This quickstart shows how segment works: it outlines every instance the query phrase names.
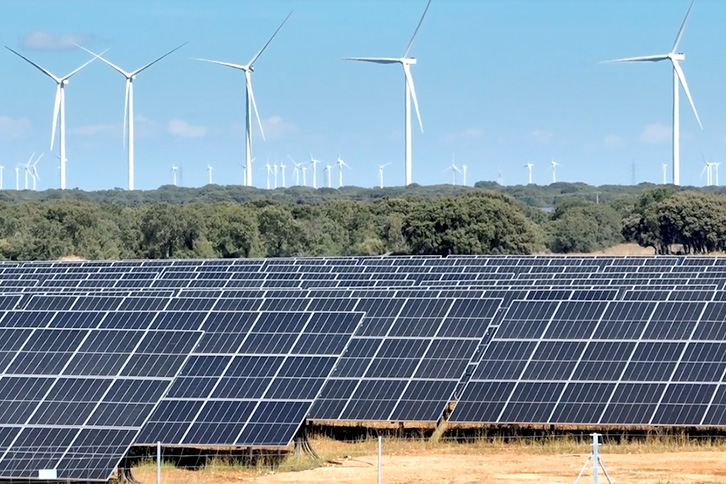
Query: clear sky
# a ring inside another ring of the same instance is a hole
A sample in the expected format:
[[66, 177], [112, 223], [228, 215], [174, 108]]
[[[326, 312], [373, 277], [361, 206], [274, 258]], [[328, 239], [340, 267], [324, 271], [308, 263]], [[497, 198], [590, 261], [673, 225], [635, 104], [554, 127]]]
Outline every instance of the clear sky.
[[[265, 161], [287, 164], [286, 184], [295, 181], [288, 155], [300, 163], [314, 157], [332, 165], [339, 154], [352, 167], [344, 173], [345, 184], [377, 186], [378, 164], [392, 163], [385, 171], [385, 185], [403, 184], [403, 73], [400, 65], [380, 65], [340, 61], [345, 56], [402, 56], [427, 0], [184, 0], [164, 1], [142, 0], [4, 0], [1, 5], [4, 21], [0, 41], [58, 74], [65, 75], [90, 57], [71, 44], [78, 41], [95, 50], [109, 49], [105, 58], [127, 70], [135, 69], [186, 40], [189, 44], [139, 75], [135, 83], [137, 188], [150, 189], [172, 182], [171, 165], [181, 165], [183, 186], [206, 185], [208, 163], [216, 183], [241, 184], [244, 153], [244, 78], [242, 72], [189, 59], [201, 57], [242, 64], [248, 62], [291, 10], [292, 16], [254, 66], [253, 86], [267, 141], [253, 132], [254, 186], [266, 187]], [[506, 186], [527, 182], [526, 162], [534, 163], [534, 183], [551, 183], [550, 159], [559, 161], [558, 180], [605, 184], [631, 184], [633, 159], [636, 181], [662, 181], [662, 164], [671, 162], [672, 71], [669, 63], [605, 65], [597, 62], [613, 58], [669, 53], [690, 1], [686, 0], [434, 0], [411, 53], [419, 61], [412, 69], [424, 126], [423, 135], [413, 120], [413, 181], [422, 184], [450, 183], [451, 175], [444, 172], [455, 152], [457, 165], [468, 165], [468, 182], [497, 179], [499, 168]], [[126, 187], [126, 153], [122, 141], [124, 78], [101, 62], [95, 62], [72, 78], [66, 90], [68, 186], [89, 190]], [[704, 185], [702, 156], [719, 162], [726, 146], [726, 96], [722, 95], [726, 66], [722, 53], [726, 1], [697, 0], [679, 49], [687, 55], [682, 65], [705, 129], [701, 131], [683, 93], [681, 97], [682, 184]], [[47, 152], [39, 164], [39, 189], [59, 187], [57, 159], [49, 150], [55, 83], [4, 48], [0, 54], [0, 164], [5, 166], [4, 187], [15, 186], [13, 168], [35, 152]], [[325, 178], [319, 165], [318, 184]]]

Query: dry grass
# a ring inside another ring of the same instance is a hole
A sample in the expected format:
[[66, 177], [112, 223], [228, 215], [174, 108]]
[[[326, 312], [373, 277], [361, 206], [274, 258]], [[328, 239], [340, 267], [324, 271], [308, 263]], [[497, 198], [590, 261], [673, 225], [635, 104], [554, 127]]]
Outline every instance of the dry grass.
[[[194, 470], [179, 468], [165, 461], [162, 474], [166, 483], [209, 484], [224, 482], [253, 482], [261, 476], [289, 472], [296, 472], [329, 465], [335, 465], [353, 461], [363, 466], [372, 466], [372, 456], [377, 454], [377, 438], [346, 442], [325, 438], [313, 438], [310, 443], [320, 457], [316, 459], [303, 455], [289, 455], [273, 465], [261, 458], [251, 465], [229, 458], [211, 458], [202, 469]], [[566, 437], [547, 439], [482, 439], [457, 440], [444, 438], [432, 439], [384, 439], [384, 454], [386, 458], [408, 456], [439, 458], [447, 456], [518, 455], [544, 456], [585, 455], [590, 452], [589, 442]], [[674, 454], [686, 452], [726, 452], [726, 441], [719, 439], [697, 439], [676, 437], [653, 437], [642, 440], [603, 444], [600, 451], [604, 454]], [[154, 483], [156, 478], [155, 461], [148, 461], [133, 469], [134, 476], [142, 483]]]

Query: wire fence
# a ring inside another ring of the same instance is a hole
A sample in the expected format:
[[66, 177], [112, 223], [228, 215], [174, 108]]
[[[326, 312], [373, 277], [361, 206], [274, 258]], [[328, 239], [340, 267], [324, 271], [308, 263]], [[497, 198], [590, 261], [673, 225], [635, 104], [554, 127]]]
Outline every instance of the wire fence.
[[598, 482], [602, 484], [610, 480], [619, 484], [631, 482], [709, 482], [726, 483], [726, 436], [639, 435], [610, 433], [598, 436], [597, 457], [593, 458], [593, 435], [584, 433], [574, 435], [542, 436], [453, 436], [430, 438], [385, 436], [338, 440], [327, 437], [315, 436], [288, 449], [230, 449], [146, 448], [127, 458], [123, 465], [121, 480], [137, 481], [143, 484], [221, 484], [247, 482], [394, 483], [495, 482], [501, 478], [511, 482], [530, 482], [534, 480], [568, 483]]

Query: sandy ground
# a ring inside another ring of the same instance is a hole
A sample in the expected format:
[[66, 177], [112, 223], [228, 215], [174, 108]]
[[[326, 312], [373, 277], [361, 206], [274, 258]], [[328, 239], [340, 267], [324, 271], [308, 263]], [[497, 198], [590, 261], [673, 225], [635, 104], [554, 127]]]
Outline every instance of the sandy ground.
[[[523, 484], [539, 482], [572, 484], [586, 461], [588, 454], [541, 454], [515, 450], [488, 451], [463, 455], [429, 450], [413, 455], [384, 455], [383, 482], [389, 484], [466, 484], [473, 483], [510, 484]], [[602, 459], [615, 484], [696, 483], [726, 483], [726, 451], [683, 451], [681, 452], [603, 455]], [[165, 468], [163, 474], [163, 484], [226, 484], [231, 483], [288, 484], [295, 483], [352, 484], [375, 483], [377, 478], [376, 455], [340, 458], [336, 464], [327, 464], [318, 468], [300, 471], [278, 472], [228, 469], [193, 471]], [[155, 483], [155, 471], [148, 468], [135, 471], [135, 477], [144, 483]], [[592, 483], [591, 464], [579, 482]], [[607, 483], [601, 471], [600, 482]]]

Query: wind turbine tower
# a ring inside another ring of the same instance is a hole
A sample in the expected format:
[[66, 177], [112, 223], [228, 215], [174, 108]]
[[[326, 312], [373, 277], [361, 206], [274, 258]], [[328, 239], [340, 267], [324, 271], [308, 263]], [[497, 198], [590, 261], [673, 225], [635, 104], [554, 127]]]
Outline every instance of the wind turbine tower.
[[342, 188], [343, 184], [343, 168], [346, 167], [350, 169], [349, 165], [343, 160], [342, 159], [339, 153], [336, 163], [337, 166], [339, 171], [339, 188]]
[[286, 188], [286, 183], [285, 174], [286, 166], [285, 164], [281, 162], [279, 166], [281, 174], [281, 186], [284, 188]]
[[555, 183], [557, 182], [556, 177], [556, 167], [559, 166], [560, 166], [560, 164], [553, 160], [551, 161], [552, 179], [553, 181], [551, 182]]
[[195, 58], [195, 60], [216, 64], [243, 71], [245, 76], [246, 94], [245, 129], [245, 138], [246, 142], [245, 147], [246, 185], [252, 186], [251, 152], [252, 134], [252, 110], [253, 108], [257, 119], [263, 141], [265, 140], [264, 132], [252, 89], [251, 74], [254, 70], [254, 64], [265, 50], [289, 18], [292, 12], [290, 12], [266, 43], [262, 47], [247, 64], [235, 64], [231, 63], [199, 58]]
[[344, 58], [344, 60], [367, 62], [382, 64], [402, 64], [405, 79], [404, 88], [405, 126], [405, 155], [404, 159], [405, 163], [405, 185], [409, 185], [412, 183], [411, 140], [411, 100], [412, 98], [416, 112], [421, 132], [423, 133], [423, 128], [419, 108], [412, 76], [409, 67], [417, 62], [415, 57], [409, 57], [413, 45], [431, 3], [431, 0], [429, 0], [413, 35], [402, 57], [401, 58], [371, 57], [354, 57]]
[[185, 42], [149, 63], [133, 71], [128, 72], [113, 64], [102, 56], [105, 51], [100, 54], [97, 54], [82, 46], [78, 46], [90, 53], [124, 76], [126, 85], [124, 111], [124, 144], [128, 143], [128, 190], [134, 190], [134, 172], [135, 168], [134, 151], [134, 95], [133, 93], [134, 81], [137, 75], [184, 46], [188, 42]]
[[331, 177], [332, 179], [332, 165], [328, 164], [327, 164], [325, 168], [326, 175], [327, 179], [327, 186], [328, 188], [332, 188]]
[[314, 158], [311, 153], [311, 159], [310, 164], [312, 168], [312, 184], [313, 188], [317, 189], [316, 180], [316, 176], [317, 168], [316, 170], [317, 164], [321, 162], [320, 161]]
[[667, 183], [667, 168], [668, 166], [665, 162], [663, 165], [662, 163], [663, 177], [663, 184], [666, 185]]
[[526, 163], [528, 164], [524, 165], [528, 170], [528, 184], [530, 184], [530, 186], [533, 182], [532, 169], [534, 165], [531, 163]]
[[58, 130], [58, 119], [60, 115], [60, 189], [66, 189], [66, 136], [65, 113], [65, 87], [68, 83], [70, 78], [97, 58], [95, 56], [64, 77], [59, 77], [53, 74], [48, 70], [12, 49], [6, 46], [7, 49], [27, 62], [55, 81], [57, 85], [54, 107], [52, 130], [50, 149], [53, 150], [56, 133]]
[[213, 169], [214, 168], [210, 165], [207, 166], [208, 176], [208, 183], [210, 186], [213, 182], [212, 173]]
[[467, 186], [467, 165], [462, 165], [461, 169], [462, 171], [462, 175], [463, 185], [466, 186]]
[[632, 63], [651, 62], [670, 61], [673, 69], [673, 133], [672, 137], [673, 175], [673, 181], [674, 185], [680, 185], [680, 140], [679, 127], [680, 123], [679, 116], [679, 94], [681, 85], [689, 101], [699, 126], [703, 128], [690, 92], [686, 80], [684, 73], [679, 63], [685, 59], [685, 54], [676, 52], [682, 37], [684, 29], [694, 4], [696, 0], [692, 0], [685, 17], [681, 25], [672, 48], [668, 54], [646, 56], [618, 59], [604, 62], [611, 63]]
[[379, 187], [382, 188], [384, 187], [383, 178], [384, 168], [390, 165], [391, 165], [391, 163], [387, 163], [382, 165], [378, 165], [379, 175]]

